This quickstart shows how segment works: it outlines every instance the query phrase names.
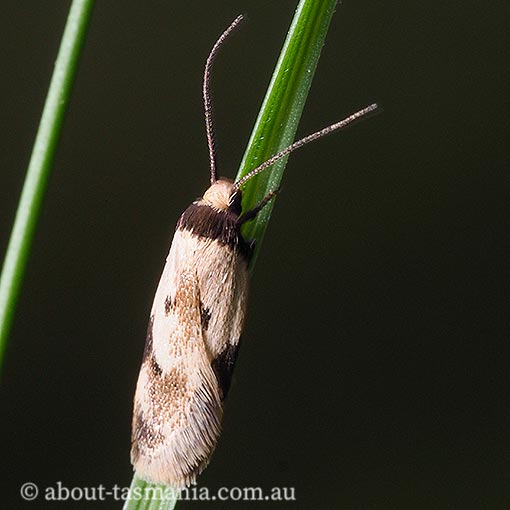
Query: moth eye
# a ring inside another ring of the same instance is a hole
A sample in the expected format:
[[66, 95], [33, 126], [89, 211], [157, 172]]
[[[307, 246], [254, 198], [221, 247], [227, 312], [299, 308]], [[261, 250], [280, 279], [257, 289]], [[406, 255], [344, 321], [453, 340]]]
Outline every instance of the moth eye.
[[238, 196], [238, 192], [236, 190], [235, 192], [231, 194], [229, 198], [228, 205], [230, 206], [234, 203]]
[[228, 205], [229, 210], [237, 214], [238, 216], [241, 212], [241, 202], [242, 196], [240, 191], [235, 191], [234, 193], [230, 195]]

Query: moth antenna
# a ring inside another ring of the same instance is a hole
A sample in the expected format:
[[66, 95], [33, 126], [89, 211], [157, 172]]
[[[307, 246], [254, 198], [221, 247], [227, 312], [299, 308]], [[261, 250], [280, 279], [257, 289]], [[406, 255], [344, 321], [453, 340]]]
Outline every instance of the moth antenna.
[[213, 184], [217, 181], [218, 177], [216, 166], [216, 157], [215, 142], [212, 117], [212, 107], [210, 93], [210, 77], [212, 65], [218, 51], [221, 46], [228, 37], [243, 20], [243, 15], [239, 15], [221, 35], [214, 45], [207, 59], [204, 72], [203, 85], [203, 96], [205, 117], [206, 131], [208, 145], [210, 164], [211, 184]]
[[374, 103], [356, 112], [344, 119], [309, 135], [295, 142], [286, 148], [279, 152], [234, 183], [233, 190], [236, 191], [250, 179], [273, 165], [276, 161], [307, 144], [333, 132], [346, 127], [355, 121], [373, 112], [379, 108], [377, 104]]

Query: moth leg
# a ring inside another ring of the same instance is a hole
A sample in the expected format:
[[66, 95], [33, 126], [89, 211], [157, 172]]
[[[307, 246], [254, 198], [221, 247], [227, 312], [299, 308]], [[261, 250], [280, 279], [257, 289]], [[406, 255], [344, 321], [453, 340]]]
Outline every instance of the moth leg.
[[281, 185], [276, 189], [269, 193], [256, 205], [251, 209], [247, 211], [240, 216], [237, 221], [238, 225], [242, 225], [242, 224], [255, 218], [258, 213], [263, 209], [268, 202], [281, 192], [282, 187]]

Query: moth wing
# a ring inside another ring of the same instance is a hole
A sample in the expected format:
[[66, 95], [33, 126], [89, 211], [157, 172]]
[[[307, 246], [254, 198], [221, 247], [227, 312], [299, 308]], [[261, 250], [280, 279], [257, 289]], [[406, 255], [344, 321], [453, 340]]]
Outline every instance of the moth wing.
[[175, 260], [175, 238], [155, 299], [147, 337], [146, 349], [137, 385], [133, 420], [132, 461], [139, 475], [152, 481], [179, 487], [193, 483], [196, 477], [206, 465], [218, 438], [223, 411], [217, 380], [209, 358], [202, 331], [199, 283], [195, 271], [188, 266], [177, 273], [173, 270], [165, 274]]
[[238, 352], [240, 339], [244, 323], [248, 293], [248, 274], [246, 261], [240, 256], [238, 252], [230, 247], [213, 240], [203, 244], [203, 255], [200, 260], [208, 261], [195, 267], [199, 277], [203, 334], [213, 368], [216, 374], [223, 398], [227, 395], [230, 385], [233, 370]]

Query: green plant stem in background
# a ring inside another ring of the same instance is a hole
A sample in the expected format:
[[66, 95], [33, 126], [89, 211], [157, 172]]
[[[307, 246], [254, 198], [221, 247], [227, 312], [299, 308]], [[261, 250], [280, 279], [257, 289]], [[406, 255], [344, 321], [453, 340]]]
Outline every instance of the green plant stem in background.
[[[251, 136], [236, 179], [240, 178], [252, 169], [292, 143], [294, 138], [329, 25], [337, 0], [301, 0], [298, 6]], [[243, 210], [249, 210], [271, 190], [276, 189], [280, 183], [287, 158], [283, 158], [270, 168], [249, 181], [243, 189]], [[142, 494], [145, 487], [156, 491], [146, 499], [135, 499], [127, 500], [123, 510], [173, 510], [177, 501], [174, 497], [164, 500], [157, 496], [170, 488], [164, 485], [150, 484], [142, 480], [135, 474], [131, 488]], [[246, 224], [243, 229], [243, 235], [248, 239], [253, 239], [257, 242], [256, 254], [260, 246], [272, 208], [271, 203], [260, 212], [256, 219]]]
[[21, 287], [33, 237], [60, 133], [63, 119], [70, 95], [94, 0], [73, 0], [67, 20], [35, 141], [8, 245], [0, 278], [0, 367], [2, 362], [7, 340]]
[[[249, 141], [236, 178], [239, 179], [251, 170], [291, 144], [294, 140], [295, 135], [329, 26], [337, 1], [333, 0], [301, 0], [298, 6]], [[243, 210], [249, 210], [269, 192], [278, 188], [281, 181], [288, 156], [278, 161], [269, 169], [250, 180], [243, 189]], [[254, 239], [256, 243], [255, 253], [250, 266], [252, 271], [265, 233], [274, 202], [273, 199], [257, 216], [253, 221], [247, 223], [243, 228], [244, 239]]]

